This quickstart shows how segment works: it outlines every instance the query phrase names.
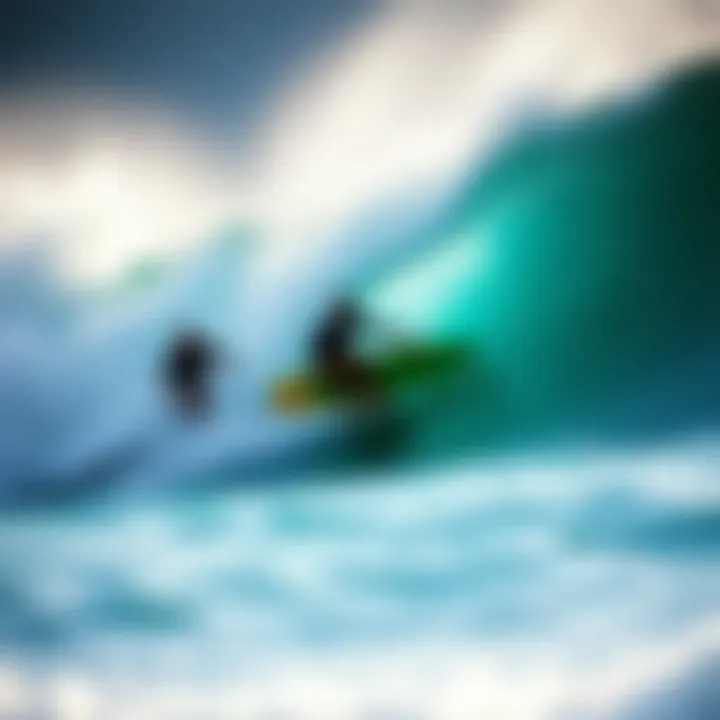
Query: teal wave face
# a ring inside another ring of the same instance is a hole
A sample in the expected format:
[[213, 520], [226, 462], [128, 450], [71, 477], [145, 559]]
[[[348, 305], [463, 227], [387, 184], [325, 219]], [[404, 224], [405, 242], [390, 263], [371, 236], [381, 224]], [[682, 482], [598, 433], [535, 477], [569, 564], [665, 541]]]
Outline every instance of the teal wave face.
[[[687, 383], [688, 368], [720, 346], [715, 320], [720, 304], [720, 191], [716, 177], [720, 151], [720, 67], [712, 64], [678, 73], [647, 101], [595, 110], [566, 124], [512, 141], [476, 178], [446, 223], [447, 238], [440, 257], [377, 290], [376, 303], [412, 319], [421, 316], [429, 333], [462, 332], [482, 348], [496, 376], [494, 382], [515, 425], [539, 428], [562, 423], [592, 424], [609, 411], [609, 425], [628, 427], [630, 400], [658, 405], [669, 387]], [[682, 398], [667, 408], [667, 424], [700, 422], [697, 398], [684, 404]]]
[[400, 316], [407, 327], [417, 332], [434, 337], [451, 335], [465, 337], [471, 340], [476, 336], [477, 329], [473, 322], [483, 263], [484, 248], [473, 233], [467, 233], [444, 244], [441, 248], [426, 254], [397, 275], [372, 287], [368, 295], [367, 304], [376, 314], [387, 317]]

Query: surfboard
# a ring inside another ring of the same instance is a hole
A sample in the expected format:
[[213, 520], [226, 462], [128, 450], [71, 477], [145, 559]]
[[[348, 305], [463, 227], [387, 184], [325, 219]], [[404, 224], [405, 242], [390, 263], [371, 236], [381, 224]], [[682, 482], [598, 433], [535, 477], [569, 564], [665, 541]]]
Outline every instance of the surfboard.
[[[462, 368], [470, 358], [470, 348], [467, 343], [447, 342], [420, 346], [406, 347], [368, 361], [368, 366], [377, 381], [381, 391], [389, 394], [408, 385], [421, 383], [453, 373]], [[271, 387], [271, 401], [274, 407], [283, 412], [301, 413], [326, 404], [338, 403], [349, 399], [329, 386], [319, 375], [311, 372], [300, 372], [281, 377]]]

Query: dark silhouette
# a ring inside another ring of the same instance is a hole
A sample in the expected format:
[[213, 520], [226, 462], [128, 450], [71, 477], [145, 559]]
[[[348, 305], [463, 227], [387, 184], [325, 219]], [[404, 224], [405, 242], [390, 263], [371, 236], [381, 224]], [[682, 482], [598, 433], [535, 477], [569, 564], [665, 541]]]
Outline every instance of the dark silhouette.
[[182, 416], [187, 419], [198, 419], [208, 414], [212, 404], [211, 380], [218, 366], [219, 354], [215, 343], [203, 333], [186, 330], [176, 335], [169, 344], [164, 363], [164, 382], [173, 403]]
[[312, 365], [332, 390], [355, 399], [371, 399], [377, 396], [378, 386], [370, 367], [357, 354], [358, 336], [365, 323], [359, 307], [351, 301], [345, 299], [335, 303], [320, 323], [312, 340]]

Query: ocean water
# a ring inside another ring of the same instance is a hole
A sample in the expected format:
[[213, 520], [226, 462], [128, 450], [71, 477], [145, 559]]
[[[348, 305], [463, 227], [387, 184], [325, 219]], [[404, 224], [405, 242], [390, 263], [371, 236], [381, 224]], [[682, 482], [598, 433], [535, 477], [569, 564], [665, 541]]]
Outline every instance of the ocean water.
[[[710, 720], [719, 717], [720, 581], [720, 510], [716, 310], [720, 309], [716, 165], [720, 88], [716, 69], [702, 68], [672, 81], [644, 103], [607, 108], [515, 138], [492, 162], [470, 158], [471, 172], [367, 212], [289, 256], [267, 250], [257, 232], [235, 227], [206, 239], [195, 252], [133, 268], [113, 288], [68, 288], [53, 281], [46, 247], [21, 245], [2, 256], [0, 384], [0, 716], [11, 718], [408, 718]], [[296, 418], [278, 416], [268, 404], [269, 382], [303, 360], [304, 339], [328, 298], [350, 286], [385, 323], [421, 337], [462, 337], [475, 354], [471, 369], [456, 381], [401, 400], [373, 442], [359, 443], [353, 419], [332, 412]], [[197, 427], [180, 422], [168, 408], [156, 375], [165, 344], [178, 325], [203, 325], [228, 349], [228, 361], [218, 378], [212, 420]]]
[[494, 464], [467, 462], [439, 471], [337, 476], [328, 481], [245, 493], [234, 488], [4, 515], [1, 525], [0, 600], [5, 673], [0, 700], [4, 717], [31, 717], [426, 718], [716, 718], [716, 684], [681, 696], [679, 708], [649, 703], [657, 689], [686, 684], [684, 673], [717, 672], [720, 528], [717, 443], [703, 441], [658, 452], [579, 456], [561, 463], [549, 456]]

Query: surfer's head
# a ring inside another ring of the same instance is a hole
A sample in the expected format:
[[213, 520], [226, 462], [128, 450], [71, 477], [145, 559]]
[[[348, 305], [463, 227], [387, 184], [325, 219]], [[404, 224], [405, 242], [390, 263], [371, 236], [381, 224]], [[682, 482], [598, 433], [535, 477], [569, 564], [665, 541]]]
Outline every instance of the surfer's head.
[[348, 298], [341, 298], [334, 303], [331, 310], [331, 319], [333, 324], [342, 327], [354, 327], [360, 322], [360, 311], [358, 306], [355, 302]]

